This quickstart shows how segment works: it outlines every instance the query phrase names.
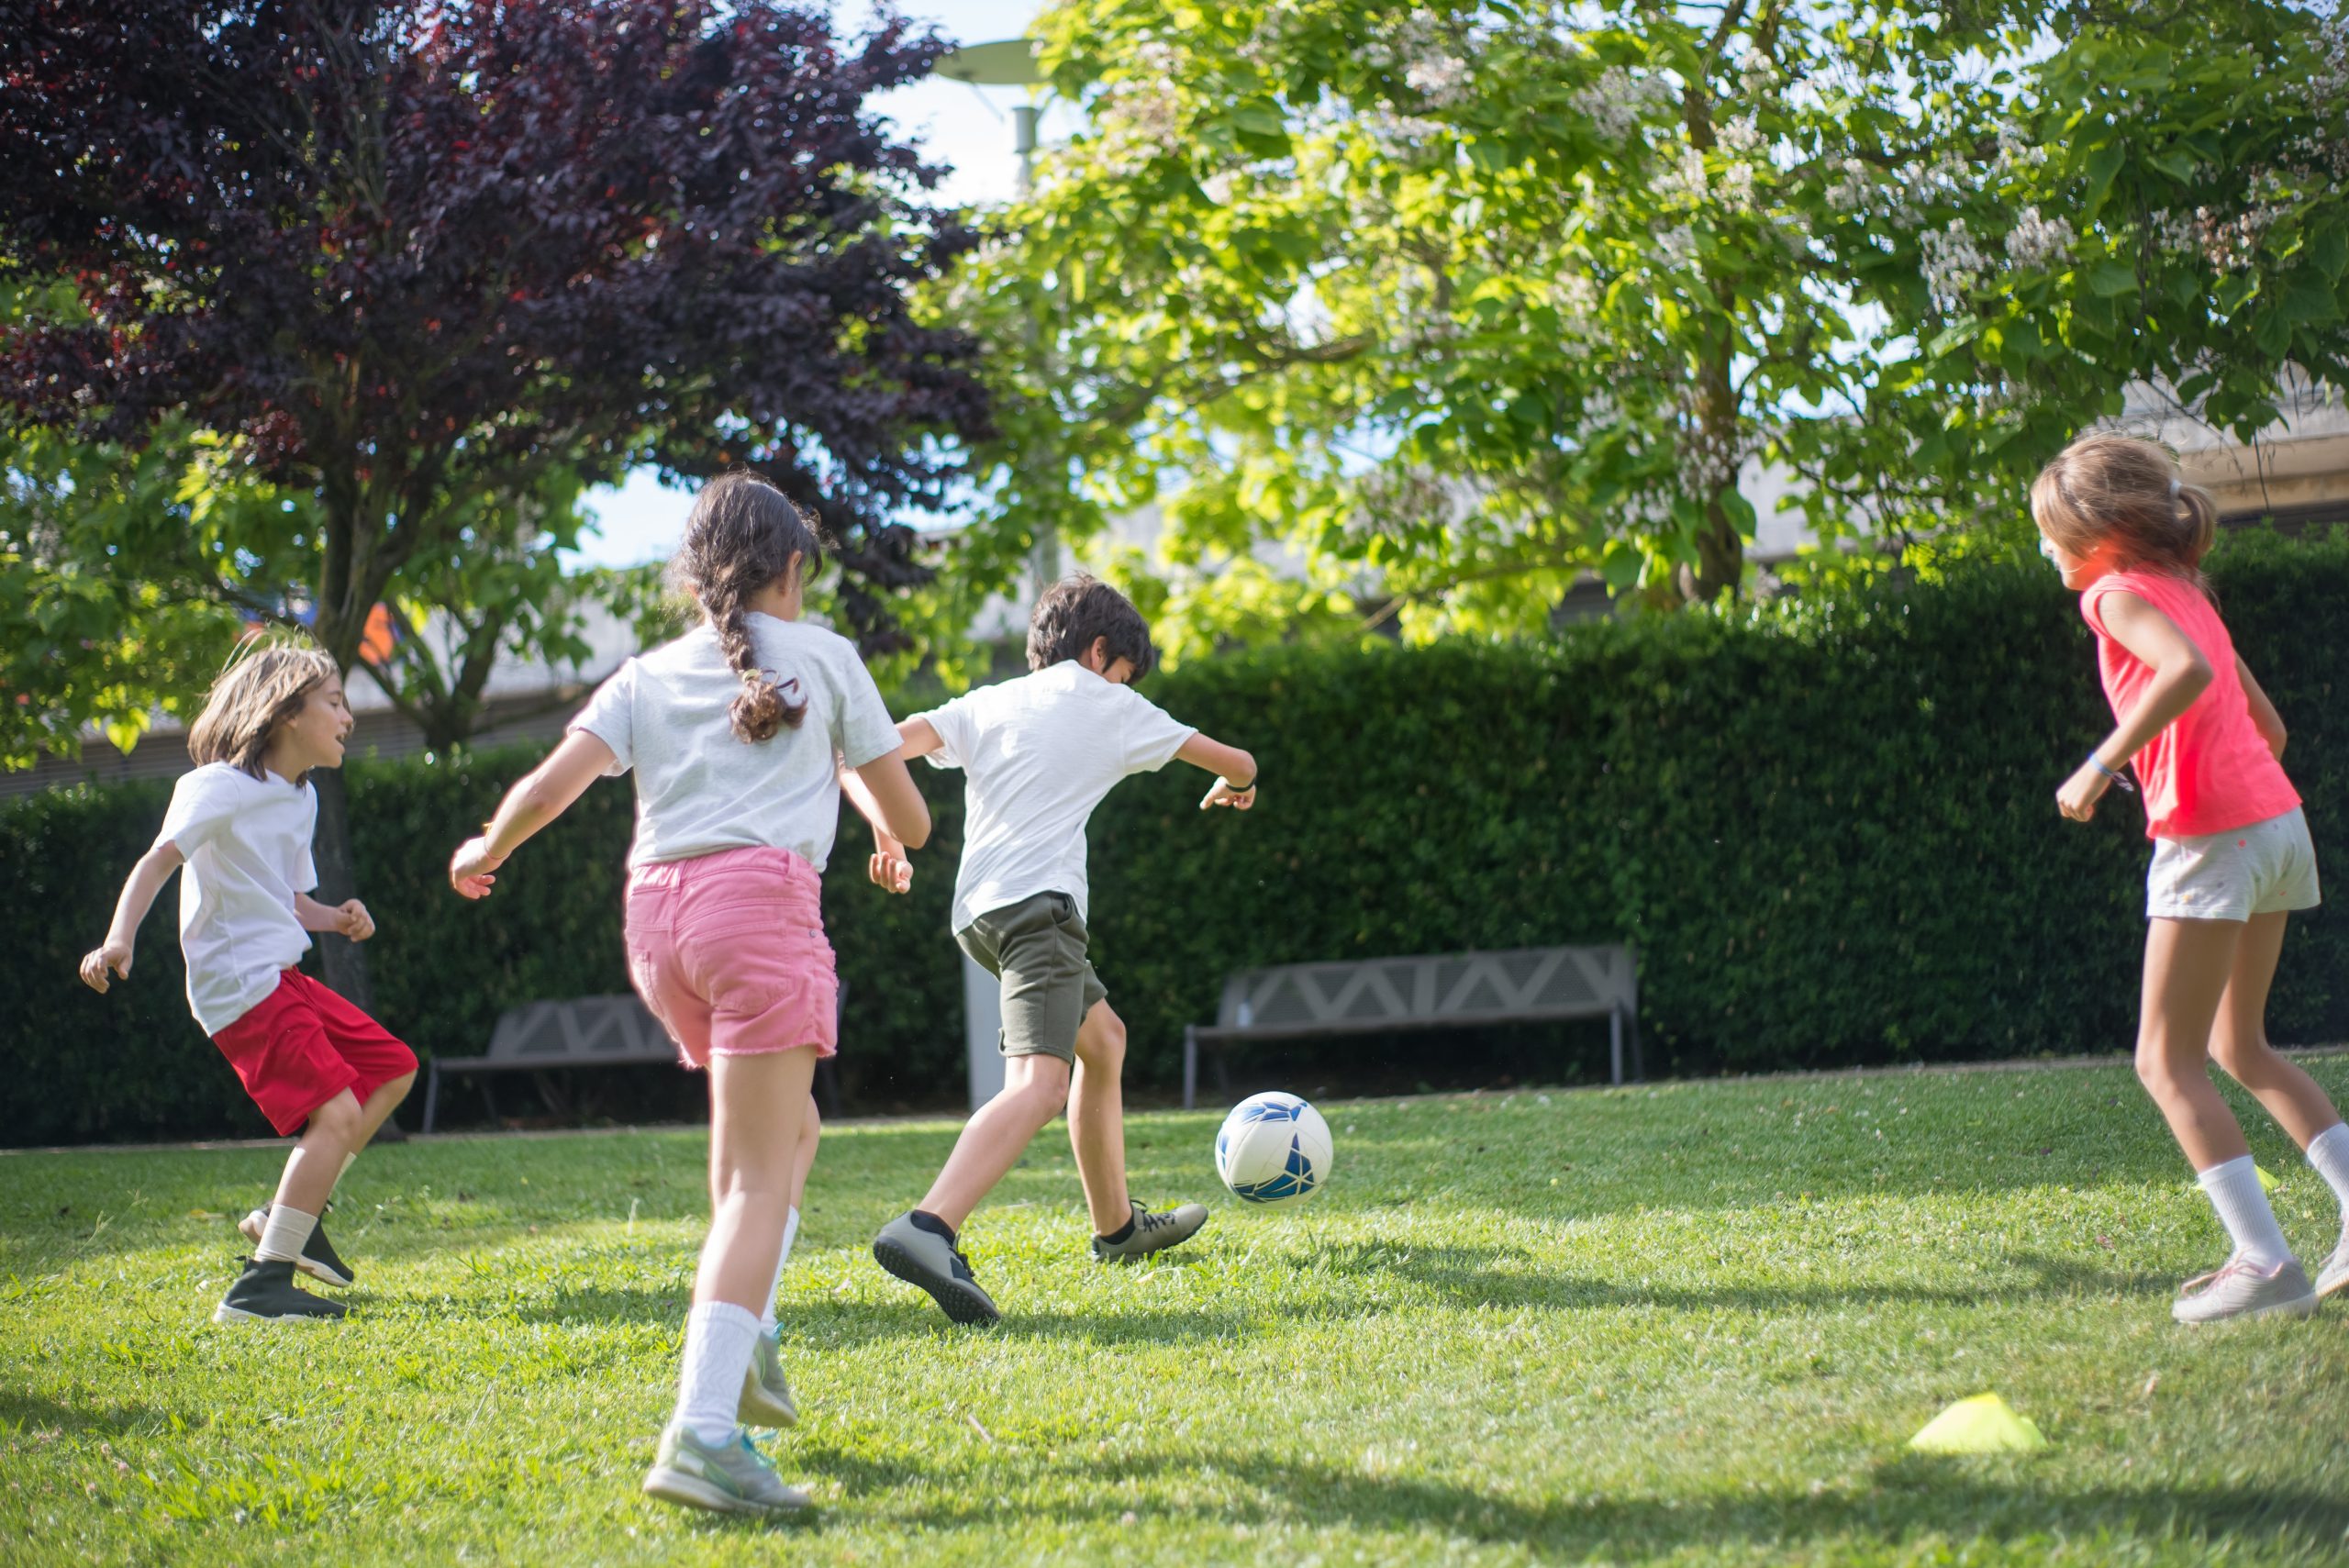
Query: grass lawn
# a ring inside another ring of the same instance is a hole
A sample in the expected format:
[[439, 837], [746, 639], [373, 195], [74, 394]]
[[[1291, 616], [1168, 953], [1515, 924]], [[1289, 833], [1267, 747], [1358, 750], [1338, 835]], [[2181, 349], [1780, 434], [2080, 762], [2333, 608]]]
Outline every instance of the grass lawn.
[[[1067, 1145], [1055, 1129], [968, 1229], [968, 1251], [1008, 1318], [994, 1330], [957, 1330], [868, 1258], [875, 1227], [920, 1193], [952, 1135], [949, 1122], [840, 1127], [827, 1136], [783, 1307], [786, 1352], [807, 1423], [776, 1443], [784, 1472], [818, 1494], [812, 1518], [774, 1527], [676, 1513], [636, 1493], [669, 1400], [703, 1201], [703, 1136], [691, 1129], [419, 1142], [371, 1153], [346, 1182], [332, 1233], [362, 1275], [343, 1326], [216, 1329], [207, 1318], [240, 1250], [229, 1226], [274, 1180], [276, 1151], [99, 1152], [0, 1157], [0, 1555], [11, 1563], [723, 1562], [1337, 1564], [1405, 1562], [2269, 1563], [2349, 1560], [2349, 1300], [2308, 1321], [2179, 1330], [2166, 1318], [2175, 1282], [2220, 1261], [2221, 1233], [2131, 1075], [2114, 1069], [1764, 1082], [1326, 1105], [1339, 1148], [1334, 1184], [1298, 1211], [1247, 1212], [1214, 1184], [1211, 1114], [1150, 1114], [1130, 1124], [1136, 1191], [1148, 1201], [1214, 1197], [1210, 1228], [1156, 1267], [1093, 1266]], [[1944, 1403], [1987, 1389], [2003, 1393], [2054, 1445], [2036, 1457], [1920, 1458], [1902, 1445]], [[2321, 1184], [2267, 1122], [2247, 1120], [2288, 1234], [2311, 1260], [2331, 1248], [2338, 1214]], [[2310, 1063], [2335, 1097], [2349, 1096], [2349, 1058]]]

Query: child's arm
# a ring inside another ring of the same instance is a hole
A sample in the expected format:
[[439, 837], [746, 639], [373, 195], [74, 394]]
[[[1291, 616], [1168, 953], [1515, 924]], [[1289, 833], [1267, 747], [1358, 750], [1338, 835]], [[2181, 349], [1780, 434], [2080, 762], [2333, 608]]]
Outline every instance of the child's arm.
[[2058, 808], [2069, 818], [2085, 821], [2092, 817], [2095, 806], [2123, 765], [2194, 703], [2215, 676], [2201, 651], [2156, 606], [2123, 588], [2104, 595], [2099, 607], [2107, 633], [2155, 672], [2142, 698], [2057, 793]]
[[85, 955], [78, 969], [83, 981], [102, 995], [109, 989], [108, 970], [127, 980], [131, 971], [136, 934], [164, 883], [184, 862], [177, 844], [166, 840], [151, 847], [136, 864], [121, 892], [109, 930], [101, 946]]
[[1257, 765], [1251, 753], [1218, 741], [1201, 733], [1194, 733], [1176, 752], [1176, 758], [1219, 775], [1217, 782], [1199, 804], [1202, 810], [1219, 805], [1247, 811], [1254, 805]]
[[450, 879], [456, 892], [471, 900], [487, 896], [495, 879], [494, 873], [518, 846], [560, 816], [595, 780], [609, 770], [618, 758], [610, 746], [590, 731], [574, 728], [541, 763], [510, 788], [483, 834], [462, 844], [451, 862]]
[[295, 912], [304, 929], [313, 932], [337, 932], [355, 942], [367, 940], [374, 934], [375, 925], [361, 901], [354, 897], [336, 906], [326, 906], [305, 894], [297, 893], [295, 897]]
[[2288, 737], [2279, 714], [2238, 653], [2236, 657], [2237, 674], [2245, 695], [2254, 725], [2269, 746], [2272, 753], [2280, 762]]
[[[873, 829], [876, 848], [868, 862], [869, 880], [889, 892], [902, 894], [909, 890], [912, 875], [907, 842], [889, 829], [882, 805], [864, 780], [852, 770], [843, 770], [840, 777], [843, 792]], [[900, 747], [896, 754], [904, 762], [936, 752], [943, 742], [927, 717], [918, 716], [898, 722]], [[928, 840], [929, 821], [926, 802], [922, 802], [922, 841]], [[917, 788], [914, 798], [920, 800]]]
[[912, 871], [907, 857], [908, 847], [918, 849], [927, 842], [931, 824], [927, 804], [910, 777], [902, 748], [855, 769], [841, 767], [838, 776], [844, 795], [872, 828], [876, 848], [868, 863], [869, 879], [891, 893], [909, 891]]

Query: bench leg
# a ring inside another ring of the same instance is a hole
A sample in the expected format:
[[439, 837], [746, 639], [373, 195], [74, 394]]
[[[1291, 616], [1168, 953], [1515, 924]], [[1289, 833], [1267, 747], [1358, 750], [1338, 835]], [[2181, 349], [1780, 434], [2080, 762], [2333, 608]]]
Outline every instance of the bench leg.
[[422, 1132], [427, 1135], [434, 1133], [437, 1118], [437, 1106], [440, 1082], [440, 1063], [437, 1059], [430, 1062], [428, 1071], [428, 1088], [422, 1123]]
[[1610, 1053], [1611, 1081], [1617, 1087], [1624, 1084], [1624, 1033], [1622, 1010], [1618, 1006], [1610, 1012]]
[[1195, 1026], [1186, 1025], [1185, 1029], [1183, 1067], [1183, 1093], [1182, 1105], [1185, 1109], [1196, 1108], [1197, 1047]]

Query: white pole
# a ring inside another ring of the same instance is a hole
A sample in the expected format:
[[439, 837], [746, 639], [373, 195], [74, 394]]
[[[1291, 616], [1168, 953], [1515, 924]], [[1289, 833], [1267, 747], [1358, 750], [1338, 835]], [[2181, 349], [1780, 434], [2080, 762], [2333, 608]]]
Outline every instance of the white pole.
[[1000, 982], [969, 956], [963, 953], [963, 972], [966, 1020], [966, 1051], [970, 1108], [975, 1111], [1001, 1091], [1006, 1068], [998, 1045], [1000, 1028]]

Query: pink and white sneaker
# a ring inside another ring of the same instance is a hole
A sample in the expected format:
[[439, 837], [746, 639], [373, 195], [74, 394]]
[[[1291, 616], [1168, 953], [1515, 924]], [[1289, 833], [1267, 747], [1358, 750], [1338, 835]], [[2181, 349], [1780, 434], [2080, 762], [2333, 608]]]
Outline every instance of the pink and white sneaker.
[[2299, 1261], [2289, 1257], [2270, 1268], [2261, 1269], [2239, 1254], [2215, 1272], [2187, 1281], [2173, 1306], [2173, 1319], [2184, 1325], [2277, 1315], [2304, 1318], [2317, 1309], [2320, 1298]]

